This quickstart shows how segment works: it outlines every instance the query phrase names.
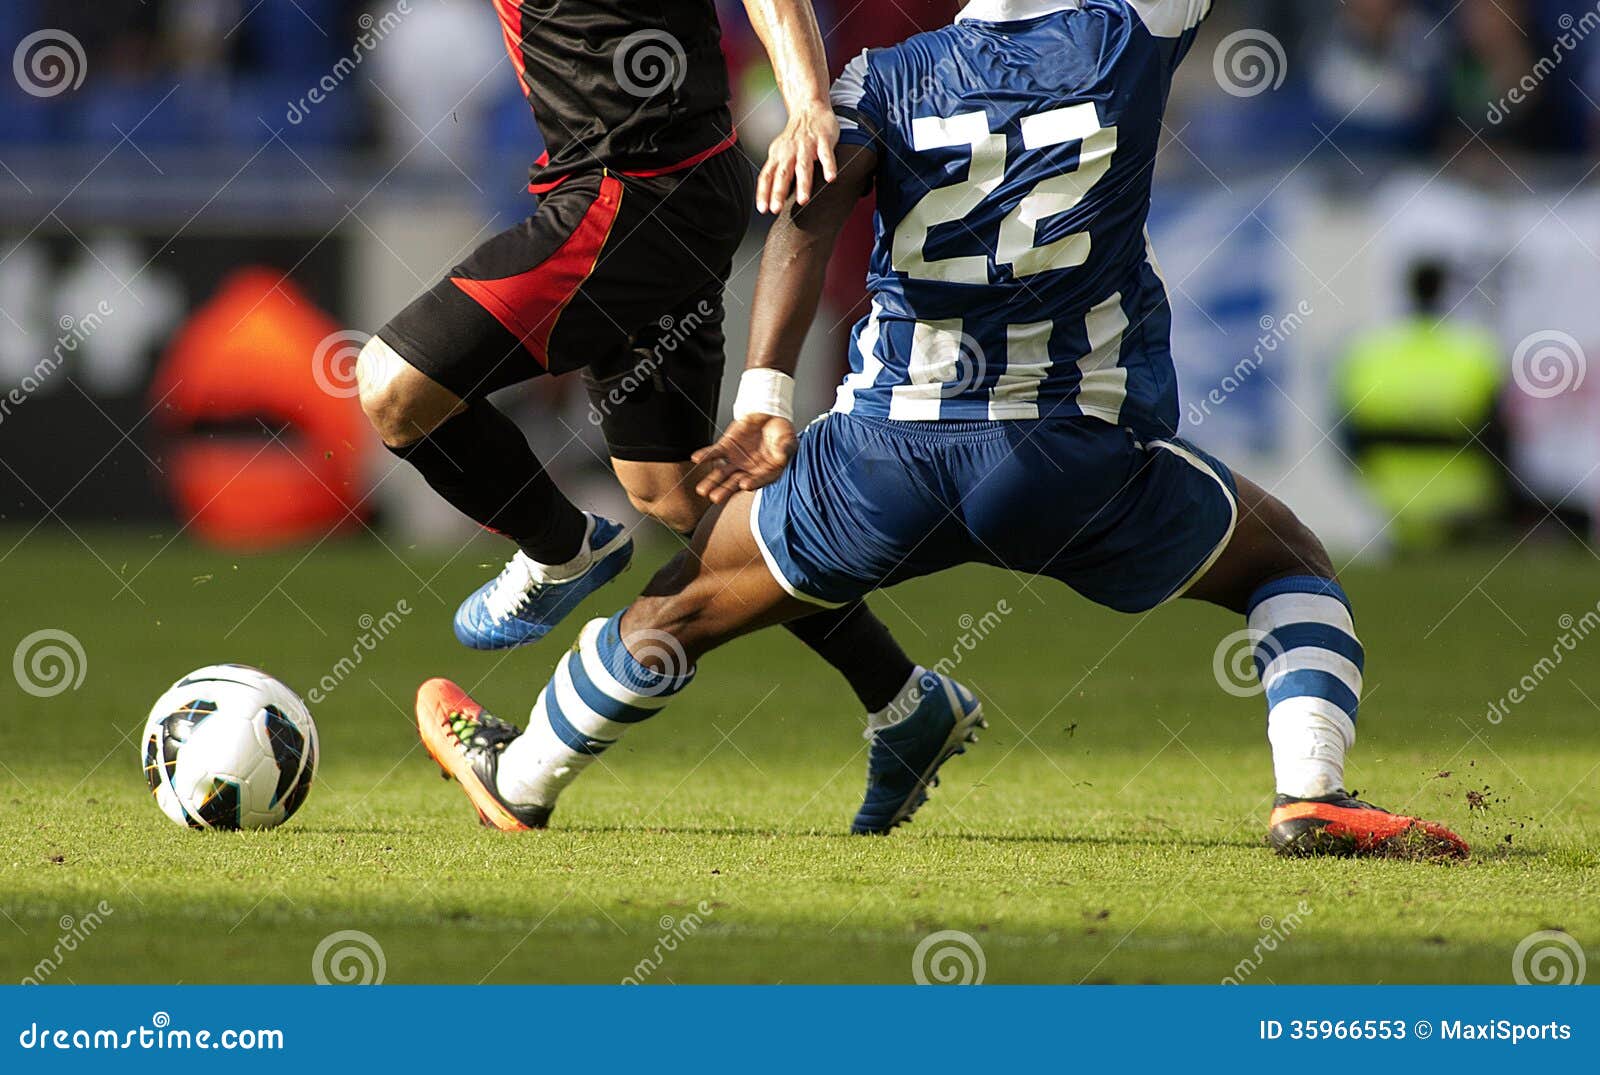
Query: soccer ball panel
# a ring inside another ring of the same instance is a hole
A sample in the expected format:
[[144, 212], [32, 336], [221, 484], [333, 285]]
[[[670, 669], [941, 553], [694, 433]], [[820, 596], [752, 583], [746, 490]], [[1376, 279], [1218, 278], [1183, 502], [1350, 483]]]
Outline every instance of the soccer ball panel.
[[141, 743], [141, 757], [148, 784], [161, 810], [175, 822], [197, 828], [270, 828], [285, 821], [303, 803], [315, 774], [318, 746], [314, 722], [303, 701], [287, 686], [258, 669], [242, 665], [215, 665], [197, 670], [175, 683], [152, 707]]
[[169, 712], [160, 705], [153, 711], [145, 729], [143, 759], [147, 783], [161, 810], [176, 823], [200, 827], [185, 811], [172, 785], [172, 778], [181, 746], [185, 743], [195, 724], [216, 710], [215, 703], [196, 698]]
[[269, 705], [264, 709], [264, 729], [276, 766], [276, 781], [271, 801], [274, 806], [281, 802], [298, 779], [306, 762], [307, 737], [276, 705]]

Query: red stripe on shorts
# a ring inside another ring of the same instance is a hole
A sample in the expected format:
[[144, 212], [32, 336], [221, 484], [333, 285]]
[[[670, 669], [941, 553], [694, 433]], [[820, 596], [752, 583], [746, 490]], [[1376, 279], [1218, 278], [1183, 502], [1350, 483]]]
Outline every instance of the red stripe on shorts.
[[524, 39], [522, 13], [518, 0], [493, 0], [495, 9], [500, 19], [504, 41], [518, 78], [519, 86], [526, 96], [528, 89], [525, 80], [525, 60], [522, 49], [522, 43]]
[[623, 188], [616, 176], [603, 176], [596, 198], [571, 234], [556, 251], [538, 265], [522, 273], [501, 279], [480, 280], [451, 277], [451, 281], [512, 333], [541, 365], [548, 366], [548, 342], [559, 316], [586, 279], [590, 276], [613, 226], [621, 204]]

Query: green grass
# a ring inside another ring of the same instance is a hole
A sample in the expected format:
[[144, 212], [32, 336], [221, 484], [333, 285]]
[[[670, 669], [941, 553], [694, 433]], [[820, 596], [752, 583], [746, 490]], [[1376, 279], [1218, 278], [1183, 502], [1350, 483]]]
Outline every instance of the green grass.
[[[84, 534], [90, 545], [49, 531], [4, 533], [3, 651], [39, 627], [67, 629], [83, 643], [88, 671], [79, 689], [36, 699], [0, 676], [0, 976], [19, 981], [56, 947], [61, 917], [111, 907], [97, 931], [64, 957], [53, 982], [307, 982], [317, 942], [335, 930], [365, 930], [383, 946], [389, 982], [619, 982], [672, 933], [651, 982], [909, 982], [914, 948], [931, 930], [964, 929], [983, 946], [989, 982], [1217, 982], [1259, 951], [1255, 982], [1508, 982], [1513, 948], [1530, 931], [1558, 927], [1600, 946], [1600, 683], [1589, 638], [1497, 725], [1485, 714], [1555, 643], [1562, 613], [1581, 615], [1600, 595], [1600, 564], [1583, 552], [1454, 557], [1347, 573], [1368, 653], [1368, 696], [1350, 777], [1366, 796], [1454, 824], [1478, 850], [1467, 864], [1278, 860], [1261, 845], [1271, 777], [1260, 698], [1230, 698], [1212, 680], [1212, 649], [1238, 622], [1220, 611], [1184, 604], [1142, 620], [1101, 611], [1055, 584], [975, 568], [901, 587], [875, 603], [921, 660], [959, 653], [959, 676], [983, 695], [992, 729], [970, 755], [957, 759], [917, 823], [884, 840], [844, 836], [865, 772], [860, 716], [842, 683], [779, 631], [746, 639], [706, 659], [697, 685], [663, 717], [640, 728], [567, 794], [550, 832], [512, 837], [484, 831], [414, 743], [410, 693], [426, 675], [452, 675], [507, 715], [521, 718], [560, 652], [556, 644], [503, 656], [468, 653], [448, 633], [454, 601], [482, 578], [498, 547], [479, 543], [452, 561], [360, 540], [247, 559], [142, 535]], [[412, 611], [315, 710], [324, 750], [320, 780], [303, 811], [283, 829], [255, 834], [191, 833], [163, 819], [145, 792], [134, 744], [150, 700], [187, 669], [222, 659], [260, 664], [306, 693], [356, 642], [363, 614], [380, 617], [403, 600]], [[585, 612], [614, 609], [645, 579], [650, 555]], [[1008, 610], [968, 652], [957, 637], [1003, 599]]]

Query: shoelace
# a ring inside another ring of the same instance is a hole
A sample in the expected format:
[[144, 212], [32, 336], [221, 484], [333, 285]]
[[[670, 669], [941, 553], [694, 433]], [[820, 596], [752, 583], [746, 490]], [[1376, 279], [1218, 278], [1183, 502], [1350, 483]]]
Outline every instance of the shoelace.
[[472, 715], [458, 711], [451, 711], [448, 716], [458, 747], [463, 753], [486, 747], [492, 748], [497, 752], [503, 751], [513, 736], [502, 734], [511, 730], [511, 726], [487, 713]]
[[523, 610], [539, 586], [533, 579], [530, 565], [519, 551], [506, 565], [498, 577], [494, 588], [485, 596], [484, 603], [493, 621], [499, 623], [512, 618]]

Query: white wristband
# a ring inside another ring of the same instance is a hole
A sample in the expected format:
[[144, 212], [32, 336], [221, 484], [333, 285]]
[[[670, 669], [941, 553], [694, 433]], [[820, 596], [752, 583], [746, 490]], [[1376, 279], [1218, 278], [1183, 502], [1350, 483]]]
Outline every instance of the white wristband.
[[734, 420], [739, 421], [753, 414], [763, 414], [793, 421], [794, 380], [790, 375], [771, 368], [748, 369], [743, 372], [733, 406]]

